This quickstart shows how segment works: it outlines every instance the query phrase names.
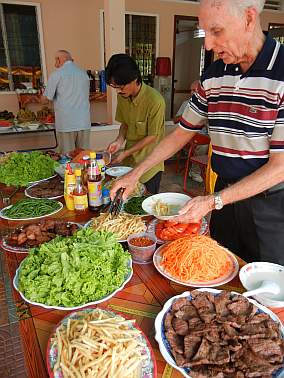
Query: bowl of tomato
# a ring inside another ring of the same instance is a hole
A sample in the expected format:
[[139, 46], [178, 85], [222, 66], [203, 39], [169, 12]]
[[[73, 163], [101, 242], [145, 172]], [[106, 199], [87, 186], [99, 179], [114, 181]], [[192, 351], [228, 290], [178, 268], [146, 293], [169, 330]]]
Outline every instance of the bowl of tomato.
[[146, 264], [152, 262], [152, 257], [155, 251], [157, 242], [157, 238], [154, 234], [144, 233], [138, 233], [136, 234], [131, 234], [127, 240], [129, 252], [131, 253], [133, 262], [140, 264]]
[[155, 234], [158, 240], [165, 241], [170, 241], [175, 240], [182, 237], [194, 235], [198, 235], [201, 229], [202, 221], [201, 221], [197, 223], [180, 223], [173, 221], [163, 221], [159, 220], [155, 225]]

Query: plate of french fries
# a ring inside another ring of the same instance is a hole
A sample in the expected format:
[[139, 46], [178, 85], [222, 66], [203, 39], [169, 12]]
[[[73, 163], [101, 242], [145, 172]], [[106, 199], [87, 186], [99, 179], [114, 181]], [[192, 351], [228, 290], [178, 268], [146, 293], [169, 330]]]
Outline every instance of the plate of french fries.
[[138, 233], [145, 232], [147, 228], [145, 221], [142, 216], [138, 215], [134, 215], [126, 213], [121, 213], [115, 216], [108, 213], [102, 213], [97, 217], [92, 219], [86, 223], [84, 227], [93, 227], [97, 231], [106, 231], [111, 232], [116, 235], [118, 242], [126, 242], [129, 235]]
[[147, 338], [139, 328], [133, 323], [136, 321], [127, 319], [122, 316], [111, 311], [97, 308], [91, 308], [74, 312], [65, 317], [55, 328], [48, 341], [46, 356], [47, 366], [49, 376], [53, 378], [93, 377], [100, 378], [157, 378], [157, 370], [155, 358], [150, 344]]

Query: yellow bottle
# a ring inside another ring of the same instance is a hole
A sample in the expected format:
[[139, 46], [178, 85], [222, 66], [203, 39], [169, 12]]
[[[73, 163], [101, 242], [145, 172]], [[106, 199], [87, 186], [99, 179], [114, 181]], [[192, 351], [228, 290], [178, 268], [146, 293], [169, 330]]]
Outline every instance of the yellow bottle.
[[75, 169], [76, 186], [73, 192], [73, 196], [75, 212], [81, 213], [87, 211], [88, 209], [88, 199], [87, 192], [84, 188], [82, 183], [81, 174], [81, 169]]
[[74, 211], [75, 207], [74, 206], [73, 192], [75, 188], [76, 182], [75, 176], [69, 163], [68, 163], [66, 167], [65, 173], [64, 186], [64, 197], [67, 209], [73, 211]]

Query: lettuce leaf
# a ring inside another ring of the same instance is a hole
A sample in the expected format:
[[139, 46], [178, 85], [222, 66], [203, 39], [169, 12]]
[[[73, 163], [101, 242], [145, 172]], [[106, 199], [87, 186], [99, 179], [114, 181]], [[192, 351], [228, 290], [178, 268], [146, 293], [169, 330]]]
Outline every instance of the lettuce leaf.
[[95, 231], [91, 228], [80, 230], [71, 237], [65, 238], [60, 236], [47, 243], [42, 244], [40, 247], [32, 249], [21, 265], [19, 276], [19, 288], [26, 298], [32, 301], [53, 306], [75, 307], [90, 302], [98, 300], [111, 293], [122, 285], [126, 277], [131, 271], [130, 265], [131, 255], [117, 242], [116, 238], [112, 233]]

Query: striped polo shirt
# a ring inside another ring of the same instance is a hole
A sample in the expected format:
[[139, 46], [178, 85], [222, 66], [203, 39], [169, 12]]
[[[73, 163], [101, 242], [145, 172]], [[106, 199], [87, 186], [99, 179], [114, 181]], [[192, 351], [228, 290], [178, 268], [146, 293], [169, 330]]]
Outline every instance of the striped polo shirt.
[[190, 131], [199, 131], [208, 118], [209, 129], [212, 145], [212, 168], [218, 175], [229, 182], [234, 182], [250, 174], [265, 164], [268, 160], [271, 153], [284, 152], [284, 46], [282, 46], [268, 35], [262, 49], [254, 63], [246, 73], [242, 74], [240, 65], [225, 65], [222, 60], [215, 61], [204, 74], [197, 92], [189, 102], [179, 122], [179, 126]]

